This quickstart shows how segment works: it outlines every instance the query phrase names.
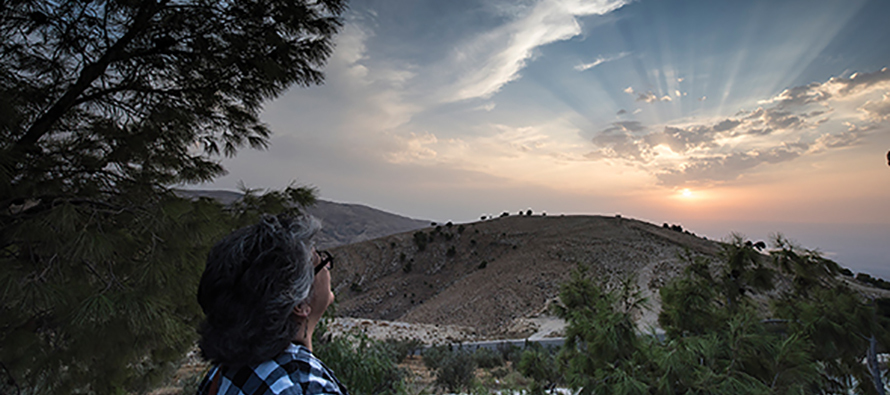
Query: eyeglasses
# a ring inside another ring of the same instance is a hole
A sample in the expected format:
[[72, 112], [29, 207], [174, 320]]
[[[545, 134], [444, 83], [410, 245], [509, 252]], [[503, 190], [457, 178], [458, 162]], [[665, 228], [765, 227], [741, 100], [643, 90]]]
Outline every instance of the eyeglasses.
[[330, 270], [332, 269], [334, 261], [334, 256], [327, 251], [323, 250], [324, 251], [317, 251], [317, 253], [321, 259], [320, 258], [320, 263], [316, 265], [313, 272], [317, 275], [322, 269], [326, 267]]

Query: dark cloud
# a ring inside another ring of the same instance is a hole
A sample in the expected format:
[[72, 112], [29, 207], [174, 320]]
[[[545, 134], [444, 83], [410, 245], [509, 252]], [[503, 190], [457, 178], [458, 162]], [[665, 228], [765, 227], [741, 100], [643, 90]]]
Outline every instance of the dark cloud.
[[761, 107], [756, 110], [748, 114], [744, 119], [749, 121], [751, 126], [768, 129], [792, 129], [804, 126], [804, 120], [800, 117], [788, 111], [777, 108], [769, 108], [765, 109]]
[[729, 119], [727, 119], [713, 126], [713, 130], [719, 132], [731, 130], [742, 123], [742, 121]]
[[628, 112], [624, 109], [620, 109], [616, 114], [617, 115], [622, 115], [627, 113]]
[[767, 135], [773, 132], [773, 129], [769, 128], [763, 128], [759, 129], [751, 128], [753, 129], [748, 129], [745, 133], [745, 134], [762, 136]]
[[651, 91], [649, 91], [645, 93], [638, 93], [637, 96], [635, 100], [639, 102], [641, 101], [643, 102], [650, 103], [658, 101], [658, 97]]
[[607, 157], [616, 158], [620, 158], [645, 162], [644, 155], [647, 149], [640, 139], [634, 136], [634, 133], [640, 132], [646, 129], [640, 122], [636, 121], [613, 122], [612, 126], [602, 131], [591, 141], [601, 149], [599, 154], [587, 154], [588, 159], [595, 159]]

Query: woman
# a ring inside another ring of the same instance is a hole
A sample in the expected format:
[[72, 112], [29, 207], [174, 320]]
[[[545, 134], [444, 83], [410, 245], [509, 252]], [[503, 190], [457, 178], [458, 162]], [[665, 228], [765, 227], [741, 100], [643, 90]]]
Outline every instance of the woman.
[[334, 258], [326, 252], [316, 252], [309, 239], [320, 229], [319, 221], [309, 216], [265, 216], [258, 224], [240, 229], [222, 239], [211, 249], [198, 291], [198, 300], [207, 318], [200, 329], [201, 339], [199, 343], [203, 357], [215, 364], [199, 386], [198, 395], [235, 394], [255, 395], [266, 394], [349, 394], [328, 368], [312, 354], [312, 334], [323, 313], [335, 298], [330, 287], [330, 273]]

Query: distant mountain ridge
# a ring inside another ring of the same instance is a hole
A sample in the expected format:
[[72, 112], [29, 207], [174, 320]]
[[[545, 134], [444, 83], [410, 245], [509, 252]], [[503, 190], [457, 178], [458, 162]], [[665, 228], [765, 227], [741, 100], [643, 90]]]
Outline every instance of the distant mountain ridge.
[[[429, 226], [431, 221], [414, 219], [390, 213], [359, 204], [338, 203], [319, 199], [314, 206], [308, 208], [307, 212], [322, 221], [323, 227], [321, 231], [315, 238], [316, 245], [319, 249], [323, 249], [370, 240], [390, 235], [414, 230]], [[243, 194], [239, 192], [220, 190], [176, 190], [177, 194], [187, 197], [207, 197], [212, 198], [224, 204], [230, 204], [241, 198]]]

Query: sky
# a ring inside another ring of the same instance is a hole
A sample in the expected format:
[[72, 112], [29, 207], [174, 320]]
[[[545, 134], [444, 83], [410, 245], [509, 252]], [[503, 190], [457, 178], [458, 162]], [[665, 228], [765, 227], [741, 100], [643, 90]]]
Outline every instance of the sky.
[[229, 174], [199, 188], [236, 190], [240, 182], [251, 188], [281, 189], [292, 183], [317, 187], [321, 199], [365, 205], [421, 220], [467, 222], [486, 216], [531, 209], [534, 213], [620, 215], [655, 223], [679, 224], [698, 235], [720, 240], [737, 231], [754, 240], [766, 240], [777, 231], [806, 248], [816, 249], [850, 269], [890, 279], [890, 96], [890, 2], [879, 0], [822, 1], [528, 0], [352, 0], [327, 68], [325, 85], [293, 89], [266, 105], [262, 117], [274, 133], [267, 151], [244, 150], [222, 162]]

